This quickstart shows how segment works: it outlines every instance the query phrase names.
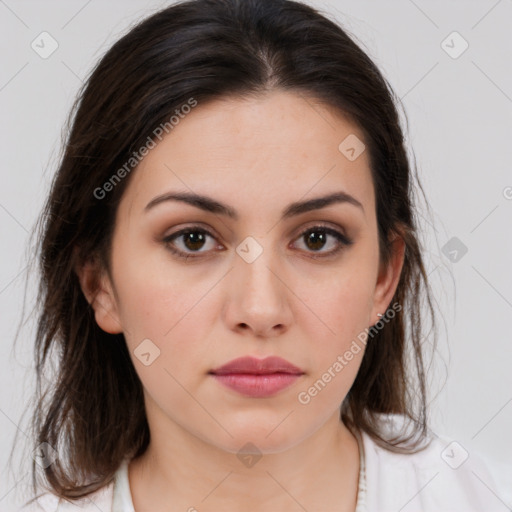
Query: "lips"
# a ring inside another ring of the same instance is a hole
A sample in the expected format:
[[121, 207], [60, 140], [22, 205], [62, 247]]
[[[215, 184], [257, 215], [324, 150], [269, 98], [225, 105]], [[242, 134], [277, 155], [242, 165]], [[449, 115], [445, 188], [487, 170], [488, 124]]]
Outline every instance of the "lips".
[[284, 359], [276, 356], [271, 356], [264, 359], [259, 359], [252, 357], [242, 357], [235, 359], [220, 367], [215, 369], [210, 372], [216, 375], [240, 374], [261, 375], [266, 375], [275, 373], [279, 373], [296, 375], [300, 375], [304, 373], [301, 369]]
[[233, 360], [226, 364], [209, 372], [217, 382], [241, 395], [254, 398], [266, 398], [274, 395], [297, 381], [304, 373], [300, 368], [281, 358], [274, 356], [263, 359], [259, 359], [252, 357], [243, 357]]

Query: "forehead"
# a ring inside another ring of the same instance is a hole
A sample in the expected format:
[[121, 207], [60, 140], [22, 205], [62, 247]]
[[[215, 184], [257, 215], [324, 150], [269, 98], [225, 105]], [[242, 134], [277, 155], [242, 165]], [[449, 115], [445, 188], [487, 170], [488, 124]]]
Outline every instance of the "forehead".
[[[137, 168], [125, 193], [130, 203], [147, 202], [154, 196], [169, 191], [187, 191], [213, 196], [243, 212], [243, 207], [258, 204], [277, 208], [301, 198], [314, 197], [341, 190], [356, 197], [364, 206], [365, 211], [372, 211], [374, 199], [368, 152], [364, 150], [363, 135], [358, 127], [335, 111], [299, 93], [275, 91], [256, 98], [229, 98], [196, 105], [188, 114], [183, 114], [172, 130], [144, 158]], [[353, 158], [354, 152], [346, 152], [355, 147], [357, 158]]]

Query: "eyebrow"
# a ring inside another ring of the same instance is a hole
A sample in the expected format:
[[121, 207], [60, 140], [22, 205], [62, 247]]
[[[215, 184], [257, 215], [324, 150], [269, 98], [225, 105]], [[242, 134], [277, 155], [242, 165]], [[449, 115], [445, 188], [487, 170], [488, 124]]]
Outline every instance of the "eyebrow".
[[[238, 221], [239, 216], [236, 210], [225, 204], [210, 197], [193, 193], [185, 192], [174, 193], [173, 191], [154, 197], [145, 207], [143, 211], [147, 211], [162, 203], [169, 201], [175, 201], [185, 203], [211, 213], [223, 215]], [[343, 203], [352, 205], [359, 208], [364, 212], [364, 208], [361, 202], [346, 192], [341, 191], [324, 196], [303, 201], [299, 201], [292, 203], [286, 207], [282, 213], [282, 220], [284, 220], [307, 212], [319, 209], [338, 203]]]

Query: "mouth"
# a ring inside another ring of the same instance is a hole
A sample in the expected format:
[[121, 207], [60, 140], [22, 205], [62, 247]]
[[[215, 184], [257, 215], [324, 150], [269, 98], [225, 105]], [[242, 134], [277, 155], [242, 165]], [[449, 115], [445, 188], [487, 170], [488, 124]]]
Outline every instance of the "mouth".
[[236, 359], [218, 368], [208, 372], [215, 380], [228, 388], [248, 397], [260, 398], [269, 397], [288, 387], [298, 380], [305, 372], [291, 363], [279, 357], [272, 356], [264, 359], [259, 359], [252, 357], [244, 357]]

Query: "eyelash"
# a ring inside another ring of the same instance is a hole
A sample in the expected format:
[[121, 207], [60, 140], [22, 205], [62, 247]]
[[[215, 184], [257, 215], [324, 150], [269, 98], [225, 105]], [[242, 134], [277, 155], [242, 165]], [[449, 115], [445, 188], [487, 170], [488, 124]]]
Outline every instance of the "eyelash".
[[[326, 226], [320, 225], [315, 225], [304, 230], [296, 239], [297, 241], [306, 234], [317, 231], [333, 236], [338, 241], [339, 245], [336, 249], [332, 250], [327, 253], [320, 253], [320, 256], [316, 255], [314, 251], [310, 252], [313, 259], [320, 259], [333, 257], [346, 247], [351, 246], [354, 242], [343, 234], [336, 230]], [[186, 260], [190, 258], [198, 258], [202, 255], [195, 256], [194, 253], [187, 253], [178, 249], [172, 245], [172, 241], [185, 234], [196, 233], [201, 233], [206, 234], [215, 240], [215, 236], [206, 229], [198, 226], [192, 226], [183, 229], [164, 238], [163, 241], [169, 251], [178, 257]]]

